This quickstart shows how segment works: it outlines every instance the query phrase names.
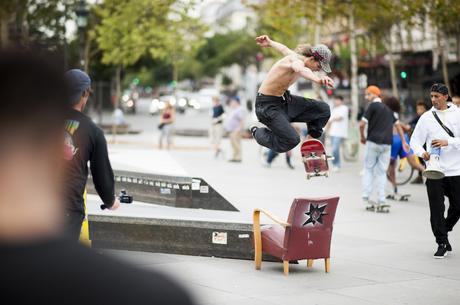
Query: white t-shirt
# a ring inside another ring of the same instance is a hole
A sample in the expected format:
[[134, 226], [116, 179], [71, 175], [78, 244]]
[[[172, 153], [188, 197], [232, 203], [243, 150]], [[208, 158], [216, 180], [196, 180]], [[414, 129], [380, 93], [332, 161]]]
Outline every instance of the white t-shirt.
[[343, 118], [339, 121], [336, 121], [332, 122], [330, 127], [329, 134], [331, 136], [338, 137], [347, 138], [348, 134], [348, 125], [349, 117], [348, 119], [349, 110], [347, 106], [345, 105], [339, 105], [341, 106], [334, 107], [332, 110], [330, 119], [333, 119], [339, 117]]

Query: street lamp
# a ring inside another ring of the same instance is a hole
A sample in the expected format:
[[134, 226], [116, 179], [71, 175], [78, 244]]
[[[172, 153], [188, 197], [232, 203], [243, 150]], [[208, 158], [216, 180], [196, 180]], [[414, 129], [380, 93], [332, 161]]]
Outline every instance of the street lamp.
[[78, 30], [79, 34], [79, 50], [80, 48], [79, 54], [80, 66], [83, 68], [85, 64], [84, 61], [84, 51], [85, 33], [84, 31], [87, 25], [88, 21], [89, 11], [87, 8], [86, 1], [82, 0], [78, 2], [78, 6], [75, 12], [77, 17], [76, 23], [77, 23]]

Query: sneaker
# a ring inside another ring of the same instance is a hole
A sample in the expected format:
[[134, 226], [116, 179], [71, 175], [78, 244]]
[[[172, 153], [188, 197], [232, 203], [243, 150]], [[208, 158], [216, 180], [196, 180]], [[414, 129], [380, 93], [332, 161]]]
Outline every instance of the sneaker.
[[434, 257], [436, 259], [443, 259], [446, 255], [448, 250], [447, 249], [447, 244], [439, 244], [438, 247], [437, 251], [435, 252]]
[[448, 241], [446, 245], [446, 249], [449, 253], [450, 252], [452, 251], [452, 247]]
[[257, 131], [258, 127], [254, 125], [253, 124], [250, 128], [250, 131], [253, 137], [255, 137], [255, 132]]

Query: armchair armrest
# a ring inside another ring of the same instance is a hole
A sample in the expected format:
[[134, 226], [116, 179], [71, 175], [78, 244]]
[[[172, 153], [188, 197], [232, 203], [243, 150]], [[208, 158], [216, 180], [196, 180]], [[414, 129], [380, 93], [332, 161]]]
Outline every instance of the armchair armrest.
[[256, 217], [260, 226], [260, 213], [262, 213], [275, 222], [283, 226], [284, 227], [288, 227], [292, 225], [288, 223], [287, 223], [271, 213], [262, 209], [255, 209], [253, 213], [253, 219], [255, 224], [256, 219]]
[[255, 257], [255, 261], [256, 269], [259, 270], [261, 265], [262, 257], [262, 243], [260, 225], [260, 213], [264, 214], [275, 222], [283, 226], [284, 227], [288, 227], [292, 225], [284, 221], [272, 214], [262, 209], [255, 209], [253, 213], [253, 225], [254, 241]]

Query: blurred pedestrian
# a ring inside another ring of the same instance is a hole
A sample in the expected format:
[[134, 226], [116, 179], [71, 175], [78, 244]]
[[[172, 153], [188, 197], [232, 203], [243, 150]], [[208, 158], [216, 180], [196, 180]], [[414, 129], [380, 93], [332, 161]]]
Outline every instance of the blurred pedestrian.
[[[267, 167], [271, 167], [271, 165], [276, 157], [280, 154], [275, 151], [270, 149], [269, 149], [267, 153], [266, 166]], [[292, 150], [285, 153], [285, 158], [287, 166], [291, 169], [295, 169], [291, 162], [292, 156]]]
[[[409, 134], [411, 135], [417, 124], [422, 114], [428, 111], [428, 106], [425, 101], [421, 100], [417, 102], [416, 107], [416, 117], [412, 119], [409, 123], [410, 127], [410, 132]], [[411, 180], [411, 184], [421, 184], [423, 183], [423, 179], [422, 172], [424, 171], [418, 171], [417, 177], [412, 181]], [[420, 164], [424, 166], [425, 164], [423, 158], [417, 157]]]
[[66, 161], [65, 165], [66, 169], [66, 174], [64, 180], [65, 201], [68, 231], [70, 237], [74, 240], [78, 240], [80, 235], [82, 224], [86, 216], [86, 211], [84, 195], [88, 176], [88, 162], [89, 162], [93, 181], [95, 188], [106, 207], [111, 210], [116, 210], [119, 206], [119, 202], [115, 195], [115, 185], [114, 176], [108, 155], [107, 144], [103, 131], [93, 123], [91, 119], [83, 113], [89, 97], [91, 88], [91, 79], [84, 71], [77, 69], [73, 69], [66, 72], [65, 75], [69, 88], [71, 94], [68, 101], [69, 108], [66, 119], [65, 125]]
[[225, 113], [223, 106], [218, 96], [215, 96], [212, 98], [213, 102], [212, 113], [212, 117], [210, 133], [211, 142], [213, 146], [214, 152], [215, 157], [217, 158], [221, 152], [220, 146], [224, 131], [223, 124]]
[[228, 131], [232, 149], [232, 157], [228, 162], [242, 162], [242, 144], [241, 146], [242, 133], [244, 129], [244, 125], [246, 114], [244, 108], [240, 105], [240, 101], [237, 97], [232, 97], [229, 102], [230, 111], [226, 120], [225, 127], [226, 131]]
[[460, 107], [460, 96], [456, 95], [455, 94], [452, 98], [452, 100], [453, 104], [457, 106], [458, 107]]
[[342, 96], [339, 95], [334, 97], [334, 108], [332, 109], [331, 116], [326, 126], [326, 130], [328, 130], [331, 139], [332, 149], [332, 153], [334, 158], [332, 162], [333, 166], [332, 170], [336, 172], [340, 170], [341, 166], [340, 148], [343, 142], [348, 136], [348, 125], [349, 111], [348, 107], [344, 105], [344, 101]]
[[[434, 258], [443, 258], [448, 252], [453, 251], [448, 239], [448, 232], [452, 231], [455, 225], [460, 218], [460, 109], [452, 104], [448, 103], [450, 99], [447, 86], [438, 83], [433, 85], [430, 90], [430, 95], [433, 108], [423, 114], [420, 118], [411, 137], [411, 147], [417, 155], [427, 161], [431, 159], [430, 153], [436, 153], [439, 157], [439, 163], [440, 169], [444, 174], [444, 178], [438, 179], [426, 179], [426, 185], [430, 210], [430, 218], [431, 226], [438, 248], [434, 255]], [[445, 217], [445, 197], [449, 198], [449, 207], [447, 213], [447, 217]], [[426, 144], [426, 149], [422, 146]]]
[[331, 72], [329, 64], [332, 54], [328, 47], [321, 44], [314, 46], [300, 44], [294, 51], [280, 43], [273, 41], [265, 34], [256, 38], [256, 42], [262, 47], [271, 47], [285, 56], [273, 65], [258, 91], [255, 110], [258, 120], [268, 127], [260, 127], [252, 126], [250, 130], [257, 143], [278, 152], [286, 152], [298, 145], [300, 141], [299, 133], [291, 126], [291, 122], [302, 122], [307, 124], [309, 136], [315, 138], [320, 138], [323, 133], [323, 128], [326, 124], [330, 116], [330, 107], [324, 102], [293, 95], [287, 89], [300, 77], [322, 85], [333, 87], [334, 81], [327, 76], [319, 76], [313, 73], [322, 70], [327, 73]]
[[63, 75], [63, 69], [52, 66], [56, 64], [55, 56], [49, 59], [30, 54], [12, 53], [0, 51], [0, 139], [2, 146], [0, 157], [0, 193], [0, 281], [2, 304], [45, 304], [49, 305], [140, 304], [188, 305], [193, 303], [187, 293], [176, 283], [159, 273], [138, 269], [64, 238], [62, 193], [63, 180], [67, 175], [63, 166], [63, 128], [66, 118], [69, 99]]
[[[417, 162], [414, 153], [411, 148], [409, 151], [405, 151], [402, 144], [403, 142], [396, 128], [397, 127], [393, 127], [393, 137], [391, 147], [391, 152], [390, 163], [388, 169], [388, 176], [393, 188], [393, 194], [389, 195], [391, 199], [392, 198], [397, 198], [398, 190], [396, 180], [396, 168], [397, 160], [399, 157], [400, 160], [406, 158], [407, 161], [412, 168], [420, 172], [423, 172], [424, 166]], [[399, 100], [392, 96], [388, 96], [383, 99], [383, 103], [390, 108], [393, 112], [396, 118], [399, 118], [401, 110], [401, 106]], [[410, 129], [410, 124], [404, 124], [400, 121], [402, 129], [404, 130], [404, 136], [405, 142], [409, 144], [409, 137], [407, 133]]]
[[[365, 97], [370, 103], [365, 112], [359, 124], [361, 143], [366, 145], [366, 150], [364, 164], [364, 172], [362, 182], [362, 199], [367, 209], [376, 209], [380, 212], [380, 207], [386, 203], [385, 186], [387, 178], [386, 173], [390, 162], [391, 152], [391, 145], [393, 136], [393, 126], [396, 126], [402, 140], [402, 144], [405, 151], [409, 151], [409, 146], [405, 140], [402, 129], [392, 110], [382, 103], [380, 96], [381, 92], [377, 86], [371, 85], [365, 91]], [[374, 188], [377, 192], [377, 207], [369, 200]], [[367, 137], [363, 134], [366, 124], [368, 128]]]
[[166, 147], [169, 151], [173, 144], [173, 132], [176, 114], [175, 115], [175, 110], [170, 101], [167, 101], [163, 110], [161, 114], [160, 121], [158, 128], [160, 129], [159, 145], [159, 149], [163, 149], [163, 140], [166, 139]]

